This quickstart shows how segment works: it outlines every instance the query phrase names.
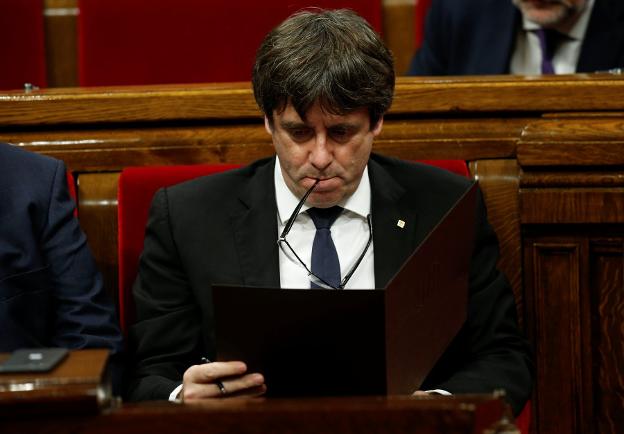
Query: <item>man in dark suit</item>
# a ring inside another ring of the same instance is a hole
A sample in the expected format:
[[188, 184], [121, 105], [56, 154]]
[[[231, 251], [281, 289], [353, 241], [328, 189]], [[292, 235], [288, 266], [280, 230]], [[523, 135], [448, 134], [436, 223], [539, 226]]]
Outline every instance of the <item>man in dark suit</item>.
[[[617, 0], [469, 0], [433, 0], [427, 17], [423, 44], [413, 58], [406, 75], [451, 75], [510, 74], [532, 75], [544, 73], [566, 73], [603, 71], [624, 67], [624, 2]], [[543, 63], [544, 52], [552, 67], [552, 72]]]
[[0, 352], [12, 351], [19, 348], [62, 347], [73, 349], [86, 348], [107, 348], [118, 354], [122, 347], [122, 339], [115, 315], [114, 308], [103, 288], [101, 276], [98, 272], [74, 213], [75, 207], [68, 190], [65, 167], [62, 162], [45, 156], [25, 151], [5, 143], [0, 144]]
[[[265, 126], [272, 139], [278, 156], [256, 162], [245, 168], [191, 181], [159, 191], [153, 200], [138, 277], [134, 289], [138, 319], [132, 330], [135, 350], [134, 378], [129, 392], [132, 399], [178, 399], [193, 401], [217, 397], [263, 394], [266, 389], [262, 373], [247, 373], [245, 363], [238, 361], [198, 364], [202, 356], [213, 357], [215, 352], [211, 284], [220, 283], [254, 286], [311, 288], [317, 285], [346, 289], [384, 287], [399, 267], [466, 189], [468, 180], [437, 169], [371, 154], [373, 140], [382, 130], [383, 116], [391, 104], [394, 87], [394, 72], [391, 54], [366, 22], [349, 10], [295, 14], [270, 33], [258, 50], [253, 77], [254, 95], [265, 116]], [[487, 223], [483, 204], [480, 198], [474, 255], [471, 264], [469, 313], [465, 326], [426, 380], [422, 388], [443, 393], [488, 392], [504, 387], [516, 411], [520, 410], [531, 390], [530, 362], [525, 343], [518, 332], [513, 295], [504, 277], [496, 269], [498, 250], [495, 234]], [[315, 244], [328, 234], [319, 222], [319, 215], [332, 213], [330, 230], [331, 248], [320, 258], [326, 265], [315, 268]], [[288, 241], [312, 274], [275, 242], [303, 199], [305, 203], [293, 221]], [[331, 251], [337, 256], [337, 273], [329, 271]], [[366, 248], [369, 234], [369, 215], [372, 219], [373, 238], [371, 248]]]

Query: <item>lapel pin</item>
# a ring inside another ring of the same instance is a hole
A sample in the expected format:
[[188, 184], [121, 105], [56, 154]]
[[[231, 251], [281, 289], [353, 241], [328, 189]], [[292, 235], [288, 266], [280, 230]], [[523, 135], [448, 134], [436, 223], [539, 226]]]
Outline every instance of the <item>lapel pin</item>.
[[402, 220], [398, 220], [397, 223], [397, 225], [398, 227], [403, 229], [404, 228], [406, 223]]

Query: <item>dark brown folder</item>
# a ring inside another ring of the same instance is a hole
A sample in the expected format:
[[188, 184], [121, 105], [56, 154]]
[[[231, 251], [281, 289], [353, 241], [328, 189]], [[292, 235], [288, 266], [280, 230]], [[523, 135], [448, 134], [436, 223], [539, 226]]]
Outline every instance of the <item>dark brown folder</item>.
[[476, 184], [472, 184], [407, 260], [384, 290], [312, 290], [244, 287], [213, 285], [213, 297], [218, 360], [241, 360], [246, 362], [250, 371], [263, 373], [270, 396], [316, 396], [409, 394], [417, 390], [426, 376], [465, 321], [468, 292], [468, 274], [474, 239]]

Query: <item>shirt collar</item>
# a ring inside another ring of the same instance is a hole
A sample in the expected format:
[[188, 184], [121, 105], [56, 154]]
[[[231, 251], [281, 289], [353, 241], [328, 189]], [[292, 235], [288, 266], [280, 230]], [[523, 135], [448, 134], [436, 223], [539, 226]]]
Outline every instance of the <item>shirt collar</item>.
[[[586, 6], [576, 22], [570, 30], [570, 31], [565, 35], [571, 39], [582, 41], [584, 38], [589, 22], [589, 21], [594, 4], [594, 0], [588, 0]], [[540, 28], [540, 26], [532, 21], [528, 20], [524, 15], [522, 16], [523, 28], [526, 31], [531, 31], [536, 30]]]
[[[279, 157], [276, 157], [274, 173], [274, 180], [278, 213], [278, 218], [282, 225], [285, 225], [291, 214], [299, 202], [300, 198], [293, 194], [287, 186], [283, 177]], [[368, 168], [366, 165], [361, 178], [358, 187], [354, 193], [339, 203], [337, 205], [357, 215], [365, 218], [370, 214], [371, 206], [371, 191], [368, 173]], [[304, 204], [299, 213], [307, 211], [310, 207], [306, 204]]]

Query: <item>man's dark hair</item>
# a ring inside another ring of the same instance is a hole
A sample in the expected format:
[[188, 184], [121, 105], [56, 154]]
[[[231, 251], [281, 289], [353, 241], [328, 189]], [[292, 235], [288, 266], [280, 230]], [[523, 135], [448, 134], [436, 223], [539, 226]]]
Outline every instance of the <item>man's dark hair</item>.
[[329, 113], [343, 115], [363, 107], [369, 109], [370, 127], [374, 127], [391, 105], [394, 89], [395, 77], [392, 55], [378, 35], [365, 20], [350, 10], [328, 10], [302, 11], [291, 16], [267, 35], [257, 51], [252, 80], [256, 102], [272, 124], [274, 111], [281, 112], [291, 103], [301, 118], [305, 120], [305, 113], [317, 100], [323, 110]]

